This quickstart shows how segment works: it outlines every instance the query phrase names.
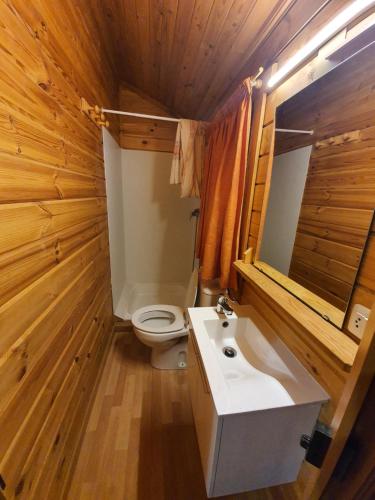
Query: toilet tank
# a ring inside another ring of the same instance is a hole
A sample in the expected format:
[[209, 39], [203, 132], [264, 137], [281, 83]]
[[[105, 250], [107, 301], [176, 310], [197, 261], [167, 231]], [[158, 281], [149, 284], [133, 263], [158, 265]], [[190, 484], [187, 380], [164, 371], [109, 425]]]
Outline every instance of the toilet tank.
[[225, 293], [225, 289], [220, 288], [219, 279], [212, 280], [201, 280], [199, 290], [199, 307], [211, 307], [217, 305], [217, 300], [220, 295]]

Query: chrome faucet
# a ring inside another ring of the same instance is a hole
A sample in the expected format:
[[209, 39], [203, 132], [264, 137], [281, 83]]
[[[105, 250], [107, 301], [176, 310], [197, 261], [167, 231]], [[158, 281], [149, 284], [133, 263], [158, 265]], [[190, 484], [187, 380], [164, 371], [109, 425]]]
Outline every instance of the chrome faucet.
[[233, 310], [231, 306], [229, 305], [228, 300], [224, 295], [220, 295], [218, 298], [217, 302], [216, 311], [219, 313], [223, 313], [227, 316], [228, 316], [232, 315], [234, 311]]

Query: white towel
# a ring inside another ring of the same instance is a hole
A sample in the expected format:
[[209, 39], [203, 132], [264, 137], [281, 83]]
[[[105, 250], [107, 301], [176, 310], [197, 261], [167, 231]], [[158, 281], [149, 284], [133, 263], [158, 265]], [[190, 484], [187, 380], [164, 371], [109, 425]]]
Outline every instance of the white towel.
[[181, 197], [200, 197], [200, 188], [203, 168], [205, 140], [204, 135], [205, 128], [203, 123], [191, 120], [181, 120], [178, 124], [174, 149], [170, 179], [170, 184], [181, 184]]

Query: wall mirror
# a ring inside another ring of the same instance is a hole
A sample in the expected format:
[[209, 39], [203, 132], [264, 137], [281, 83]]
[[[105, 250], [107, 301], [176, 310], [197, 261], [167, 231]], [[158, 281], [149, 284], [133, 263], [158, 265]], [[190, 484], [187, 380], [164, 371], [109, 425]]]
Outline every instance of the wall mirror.
[[370, 192], [375, 166], [375, 130], [374, 109], [366, 111], [366, 94], [375, 90], [368, 87], [368, 71], [374, 73], [375, 51], [373, 45], [334, 69], [280, 105], [276, 111], [275, 146], [269, 195], [262, 238], [255, 263], [257, 267], [332, 323], [341, 328], [352, 292], [373, 218], [373, 205]]

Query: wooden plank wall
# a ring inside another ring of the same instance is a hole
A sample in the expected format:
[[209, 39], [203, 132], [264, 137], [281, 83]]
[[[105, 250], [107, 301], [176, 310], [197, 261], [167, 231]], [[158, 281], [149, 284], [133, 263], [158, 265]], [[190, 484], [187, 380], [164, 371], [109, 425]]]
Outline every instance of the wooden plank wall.
[[90, 5], [69, 0], [63, 2], [10, 0], [0, 3], [0, 233], [0, 429], [0, 473], [5, 486], [3, 493], [7, 499], [61, 498], [68, 485], [87, 412], [112, 328], [112, 311], [108, 251], [108, 238], [101, 130], [79, 111], [80, 96], [95, 104], [117, 107], [117, 85], [110, 42], [105, 38], [106, 28], [100, 1], [92, 1]]
[[[177, 123], [158, 120], [152, 120], [133, 117], [121, 116], [120, 144], [122, 148], [129, 149], [166, 152], [173, 152], [177, 127]], [[167, 108], [157, 101], [143, 94], [139, 90], [135, 90], [123, 84], [120, 89], [120, 109], [126, 111], [137, 113], [161, 116], [175, 116]]]
[[[373, 216], [373, 211], [370, 207], [372, 189], [373, 205], [375, 198], [375, 177], [372, 171], [375, 165], [375, 160], [368, 160], [363, 140], [359, 139], [355, 142], [348, 142], [343, 152], [343, 144], [333, 145], [328, 140], [325, 147], [313, 148], [309, 166], [290, 266], [289, 277], [343, 311], [347, 308]], [[366, 128], [360, 131], [359, 137], [369, 136]]]
[[261, 219], [261, 214], [266, 187], [267, 182], [271, 171], [273, 158], [274, 136], [274, 122], [272, 121], [269, 123], [265, 123], [263, 127], [257, 168], [255, 170], [255, 180], [252, 206], [250, 208], [251, 213], [250, 220], [250, 227], [249, 232], [248, 247], [256, 248], [259, 235]]

